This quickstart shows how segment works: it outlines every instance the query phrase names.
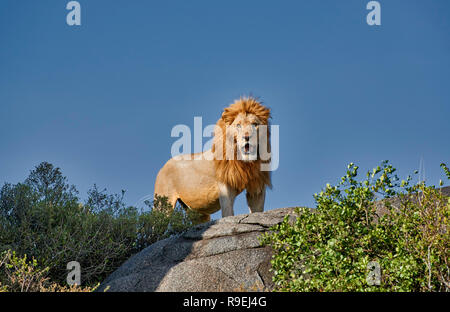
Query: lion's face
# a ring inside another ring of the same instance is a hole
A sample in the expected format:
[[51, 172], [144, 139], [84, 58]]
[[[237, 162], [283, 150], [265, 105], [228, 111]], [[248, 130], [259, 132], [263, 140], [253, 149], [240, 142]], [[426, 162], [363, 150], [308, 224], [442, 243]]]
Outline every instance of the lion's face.
[[[217, 124], [219, 130], [215, 131], [215, 135], [214, 152], [217, 156], [216, 160], [220, 162], [235, 159], [245, 162], [259, 161], [262, 159], [267, 162], [267, 155], [266, 151], [270, 154], [270, 144], [269, 140], [270, 134], [269, 127], [270, 109], [264, 106], [257, 100], [251, 97], [244, 97], [237, 100], [223, 111], [222, 115]], [[225, 134], [225, 141], [223, 139]]]
[[230, 129], [236, 141], [237, 155], [239, 160], [248, 161], [252, 161], [257, 159], [258, 151], [258, 127], [262, 124], [260, 119], [256, 115], [249, 113], [245, 114], [243, 113], [239, 113], [234, 120], [230, 126]]

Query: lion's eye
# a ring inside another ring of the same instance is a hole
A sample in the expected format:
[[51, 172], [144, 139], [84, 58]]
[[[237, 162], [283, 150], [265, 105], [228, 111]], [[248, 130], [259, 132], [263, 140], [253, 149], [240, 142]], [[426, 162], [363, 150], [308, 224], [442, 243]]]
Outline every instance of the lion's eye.
[[241, 128], [241, 124], [237, 124], [236, 126], [239, 130]]
[[252, 126], [256, 128], [258, 125], [257, 123], [252, 123]]

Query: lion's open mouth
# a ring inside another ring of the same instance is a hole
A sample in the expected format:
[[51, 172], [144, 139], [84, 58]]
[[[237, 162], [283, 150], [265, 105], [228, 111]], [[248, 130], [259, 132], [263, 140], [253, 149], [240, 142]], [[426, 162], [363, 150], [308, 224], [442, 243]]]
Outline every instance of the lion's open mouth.
[[256, 152], [257, 148], [256, 146], [249, 143], [245, 143], [240, 149], [240, 153], [245, 161], [256, 160]]
[[247, 142], [244, 146], [244, 152], [245, 154], [249, 154], [250, 152], [250, 144], [248, 143]]

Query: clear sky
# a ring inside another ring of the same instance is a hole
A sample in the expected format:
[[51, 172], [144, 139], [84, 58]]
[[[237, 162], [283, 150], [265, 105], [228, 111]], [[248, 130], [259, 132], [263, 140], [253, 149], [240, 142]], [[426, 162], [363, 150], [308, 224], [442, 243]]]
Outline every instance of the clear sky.
[[[336, 183], [344, 173], [349, 162], [356, 162], [364, 172], [388, 158], [403, 177], [419, 167], [420, 157], [424, 159], [427, 182], [436, 184], [443, 176], [438, 164], [450, 161], [450, 0], [381, 0], [381, 26], [368, 26], [366, 22], [368, 0], [301, 0], [289, 1], [211, 0], [177, 1], [81, 0], [81, 26], [67, 26], [66, 0], [1, 0], [0, 9], [0, 183], [23, 181], [33, 167], [46, 160], [60, 167], [71, 183], [76, 185], [83, 199], [93, 183], [112, 192], [127, 191], [125, 201], [131, 205], [152, 194], [156, 173], [170, 157], [171, 144], [177, 139], [170, 136], [171, 128], [180, 123], [193, 127], [194, 116], [202, 116], [204, 125], [215, 123], [224, 107], [240, 96], [251, 93], [261, 98], [272, 110], [272, 123], [280, 126], [280, 166], [273, 174], [273, 190], [267, 193], [266, 209], [301, 205], [314, 206], [313, 194], [320, 191], [326, 183]], [[246, 213], [245, 196], [240, 195], [235, 205], [235, 213]]]

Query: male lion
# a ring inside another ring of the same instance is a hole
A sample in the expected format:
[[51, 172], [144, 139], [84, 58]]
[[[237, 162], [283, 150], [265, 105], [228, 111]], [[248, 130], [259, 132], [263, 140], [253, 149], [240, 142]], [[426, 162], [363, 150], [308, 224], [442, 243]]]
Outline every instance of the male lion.
[[[201, 214], [200, 222], [210, 221], [210, 215], [222, 208], [222, 217], [234, 215], [233, 208], [235, 197], [245, 189], [247, 201], [250, 212], [260, 212], [264, 210], [265, 192], [266, 186], [271, 187], [271, 181], [270, 172], [261, 170], [261, 164], [269, 164], [269, 158], [261, 158], [261, 145], [265, 145], [266, 151], [270, 154], [269, 133], [269, 126], [270, 110], [262, 105], [257, 99], [250, 97], [245, 97], [237, 100], [224, 110], [215, 127], [212, 149], [201, 153], [177, 156], [169, 160], [158, 173], [155, 184], [155, 196], [167, 196], [171, 206], [175, 207], [177, 200], [184, 207], [195, 211]], [[262, 137], [264, 144], [258, 144], [258, 137]]]

